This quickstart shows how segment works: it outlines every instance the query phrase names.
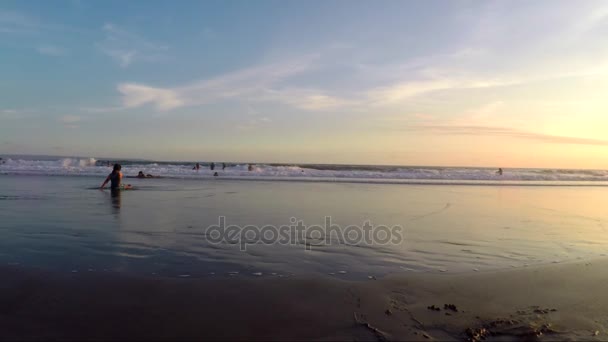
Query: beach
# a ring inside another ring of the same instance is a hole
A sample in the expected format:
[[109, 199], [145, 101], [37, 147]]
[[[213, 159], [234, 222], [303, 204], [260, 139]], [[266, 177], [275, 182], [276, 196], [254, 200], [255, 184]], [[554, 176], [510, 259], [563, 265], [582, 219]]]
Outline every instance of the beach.
[[[113, 193], [96, 189], [102, 179], [90, 176], [1, 175], [0, 180], [0, 277], [1, 340], [378, 340], [607, 340], [606, 299], [602, 291], [608, 277], [608, 241], [604, 225], [608, 218], [602, 205], [608, 198], [604, 186], [534, 185], [377, 184], [371, 183], [213, 179], [128, 179], [136, 190]], [[217, 238], [209, 228], [222, 225], [222, 216], [226, 227], [277, 227], [286, 227], [288, 233], [269, 240], [262, 237]], [[371, 242], [323, 233], [328, 221], [340, 229], [373, 233]], [[304, 223], [302, 234], [291, 234], [296, 221]], [[374, 233], [386, 225], [389, 239]]]
[[[270, 340], [368, 340], [372, 341], [427, 340], [475, 340], [475, 333], [490, 340], [606, 340], [608, 322], [606, 312], [608, 298], [603, 294], [608, 275], [608, 259], [468, 275], [396, 275], [383, 279], [363, 281], [347, 281], [318, 276], [265, 279], [254, 278], [208, 279], [177, 279], [89, 273], [61, 274], [7, 267], [0, 269], [3, 279], [0, 289], [2, 340]], [[445, 309], [444, 304], [453, 304], [455, 309]], [[438, 307], [441, 311], [429, 310], [431, 305]]]
[[338, 1], [170, 1], [10, 0], [0, 3], [0, 271], [0, 341], [42, 341], [608, 341], [608, 44], [608, 1]]

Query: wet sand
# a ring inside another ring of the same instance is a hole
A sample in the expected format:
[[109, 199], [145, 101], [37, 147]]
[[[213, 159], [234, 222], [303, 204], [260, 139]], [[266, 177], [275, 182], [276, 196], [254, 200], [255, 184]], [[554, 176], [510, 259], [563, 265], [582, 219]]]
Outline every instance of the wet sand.
[[219, 277], [215, 279], [136, 277], [117, 273], [87, 272], [61, 274], [13, 266], [0, 266], [0, 340], [247, 340], [464, 340], [485, 337], [489, 340], [608, 340], [608, 296], [605, 291], [608, 280], [608, 259], [566, 264], [556, 264], [513, 270], [466, 274], [400, 274], [381, 279], [353, 282], [330, 277], [310, 276], [283, 278]]

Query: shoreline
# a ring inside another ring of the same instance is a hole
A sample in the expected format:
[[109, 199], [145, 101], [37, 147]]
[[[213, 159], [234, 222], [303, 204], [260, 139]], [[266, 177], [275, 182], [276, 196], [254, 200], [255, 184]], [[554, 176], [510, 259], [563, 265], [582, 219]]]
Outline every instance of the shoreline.
[[606, 340], [608, 331], [608, 298], [601, 295], [608, 280], [608, 257], [595, 260], [527, 267], [523, 269], [491, 271], [471, 274], [398, 274], [376, 280], [351, 281], [319, 276], [299, 276], [287, 278], [254, 278], [182, 279], [116, 274], [73, 273], [61, 274], [12, 266], [0, 266], [3, 281], [0, 285], [0, 340], [35, 340], [48, 339], [71, 340], [250, 340], [479, 340], [483, 337], [498, 337], [502, 340], [567, 339]]
[[[332, 184], [390, 185], [433, 186], [453, 186], [464, 187], [468, 186], [493, 187], [561, 187], [572, 188], [581, 187], [586, 188], [601, 187], [608, 187], [608, 180], [526, 180], [504, 179], [487, 180], [465, 179], [460, 180], [444, 179], [387, 178], [378, 177], [364, 178], [333, 177], [327, 176], [238, 176], [214, 176], [209, 170], [206, 175], [158, 175], [146, 178], [139, 178], [133, 175], [124, 176], [126, 179], [139, 180], [145, 180], [147, 185], [150, 180], [207, 181], [266, 182], [307, 183]], [[4, 172], [0, 171], [0, 176], [19, 177], [63, 177], [92, 178], [99, 179], [105, 177], [107, 173], [91, 174], [51, 174], [20, 172]]]

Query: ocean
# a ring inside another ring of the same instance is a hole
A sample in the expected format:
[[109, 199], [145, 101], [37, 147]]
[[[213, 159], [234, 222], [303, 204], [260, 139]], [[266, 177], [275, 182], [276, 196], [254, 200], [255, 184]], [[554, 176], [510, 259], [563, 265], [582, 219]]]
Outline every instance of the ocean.
[[0, 174], [11, 175], [80, 176], [92, 176], [99, 177], [107, 175], [111, 170], [110, 165], [116, 162], [122, 165], [124, 175], [135, 176], [139, 171], [159, 177], [181, 179], [200, 179], [214, 177], [215, 171], [220, 178], [240, 180], [284, 180], [291, 181], [384, 183], [437, 184], [544, 185], [608, 185], [608, 170], [550, 169], [534, 168], [527, 169], [517, 168], [505, 168], [502, 175], [496, 174], [499, 166], [492, 168], [466, 167], [389, 166], [313, 164], [226, 163], [226, 168], [222, 169], [222, 162], [215, 162], [214, 170], [210, 170], [210, 162], [200, 162], [201, 170], [192, 170], [196, 162], [176, 162], [133, 160], [98, 160], [94, 158], [33, 157], [5, 157], [0, 165]]

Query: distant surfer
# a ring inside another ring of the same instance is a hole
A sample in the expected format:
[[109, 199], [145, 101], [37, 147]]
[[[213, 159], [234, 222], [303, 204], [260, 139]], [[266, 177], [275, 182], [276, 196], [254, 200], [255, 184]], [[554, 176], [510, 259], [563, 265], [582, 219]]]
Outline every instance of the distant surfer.
[[222, 170], [225, 170], [226, 166], [226, 164], [224, 163], [222, 163]]
[[252, 164], [248, 164], [248, 171], [253, 171], [253, 165]]
[[504, 175], [503, 174], [503, 172], [502, 168], [499, 168], [497, 172], [495, 173], [500, 176]]
[[147, 175], [142, 172], [144, 171], [139, 171], [138, 176], [137, 174], [136, 178], [152, 178], [156, 177], [150, 174], [147, 174]]
[[215, 172], [213, 176], [215, 177], [219, 176], [218, 172]]
[[210, 170], [212, 170], [212, 172], [215, 168], [215, 163], [213, 162], [211, 162], [210, 166]]
[[197, 162], [193, 168], [193, 170], [194, 170], [198, 171], [200, 168], [200, 164], [198, 163]]
[[128, 184], [123, 186], [121, 183], [123, 175], [122, 174], [121, 169], [121, 165], [119, 164], [114, 164], [113, 169], [113, 170], [107, 177], [103, 183], [100, 187], [102, 190], [109, 181], [112, 185], [110, 186], [111, 190], [128, 189], [130, 189], [132, 185]]

